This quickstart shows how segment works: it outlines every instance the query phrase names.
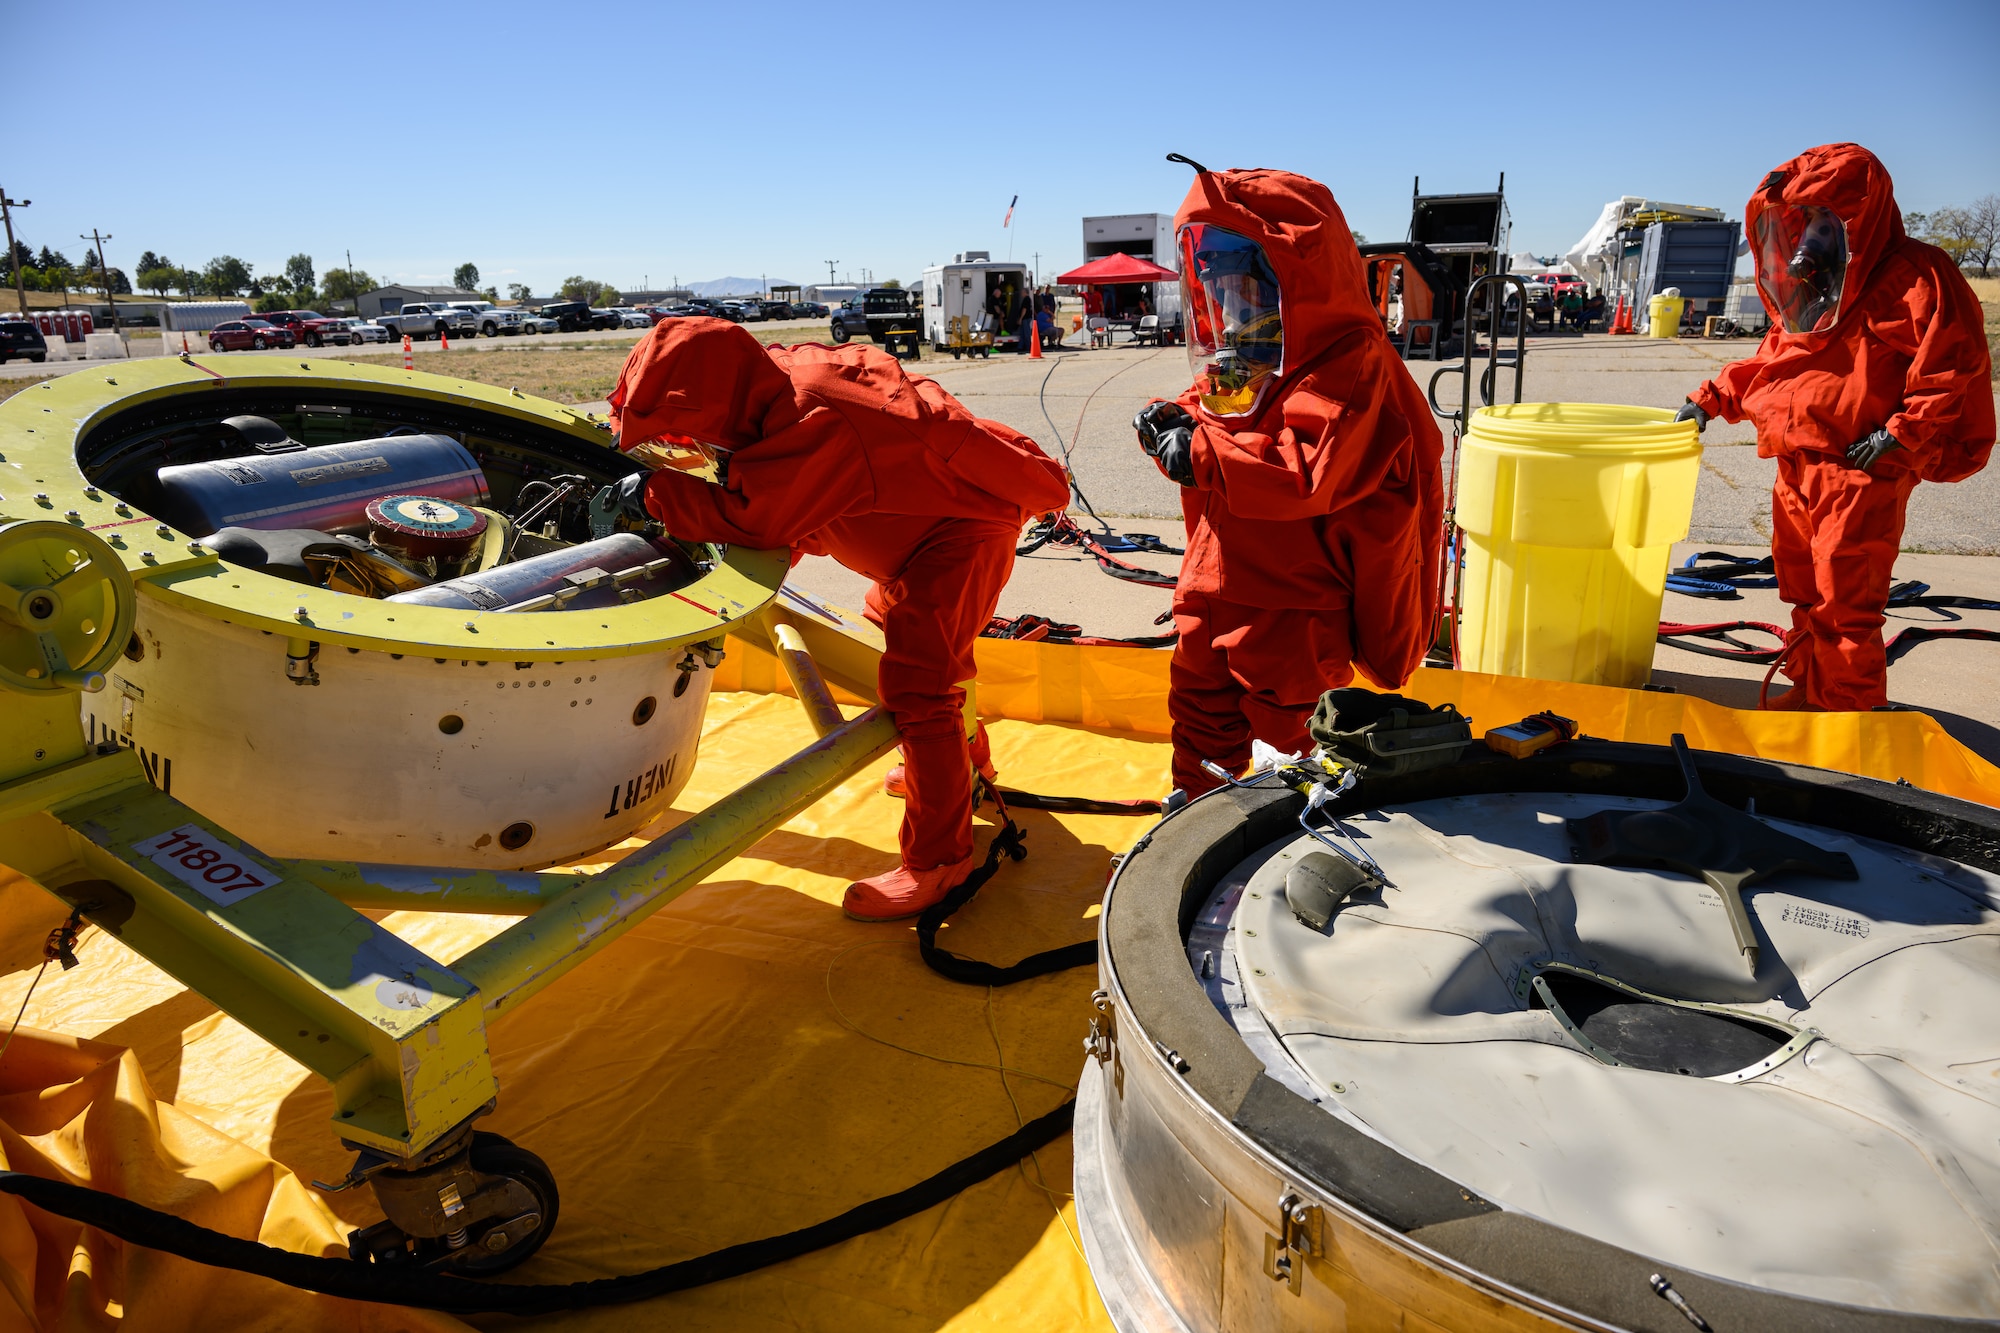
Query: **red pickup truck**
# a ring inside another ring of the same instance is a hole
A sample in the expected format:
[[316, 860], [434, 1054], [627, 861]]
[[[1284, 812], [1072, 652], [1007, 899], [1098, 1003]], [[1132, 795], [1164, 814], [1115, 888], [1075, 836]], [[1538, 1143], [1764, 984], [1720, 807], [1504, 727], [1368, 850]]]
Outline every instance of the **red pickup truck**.
[[315, 347], [331, 344], [346, 345], [351, 342], [351, 332], [343, 320], [323, 316], [311, 310], [287, 310], [263, 314], [259, 317], [279, 327], [289, 328], [298, 343]]

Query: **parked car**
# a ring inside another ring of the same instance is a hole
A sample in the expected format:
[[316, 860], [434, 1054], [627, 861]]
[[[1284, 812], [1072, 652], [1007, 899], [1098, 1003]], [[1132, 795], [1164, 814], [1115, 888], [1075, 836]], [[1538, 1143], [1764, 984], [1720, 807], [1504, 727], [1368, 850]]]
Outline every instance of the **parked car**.
[[760, 303], [762, 307], [764, 316], [768, 320], [780, 320], [793, 318], [794, 312], [789, 302], [771, 300], [765, 300]]
[[261, 318], [250, 318], [222, 323], [209, 331], [208, 339], [211, 352], [235, 350], [262, 350], [268, 348], [293, 348], [297, 340], [289, 328], [273, 324]]
[[588, 307], [588, 311], [591, 320], [590, 327], [596, 330], [614, 330], [622, 327], [622, 318], [617, 312], [609, 308]]
[[327, 345], [347, 345], [350, 341], [345, 322], [337, 318], [324, 316], [312, 310], [286, 310], [265, 313], [258, 317], [272, 324], [289, 329], [297, 343], [315, 347]]
[[585, 303], [576, 301], [550, 302], [541, 308], [541, 316], [546, 320], [555, 321], [558, 331], [565, 333], [588, 331], [596, 327], [592, 311]]
[[724, 309], [734, 311], [737, 322], [760, 322], [767, 319], [762, 302], [752, 299], [733, 299], [721, 303]]
[[729, 304], [713, 298], [703, 298], [697, 297], [689, 300], [686, 307], [690, 313], [705, 317], [729, 319], [733, 322], [742, 322], [741, 312]]
[[516, 309], [499, 307], [490, 301], [449, 301], [450, 308], [470, 312], [476, 320], [476, 333], [489, 337], [520, 334], [520, 312]]
[[22, 319], [13, 318], [0, 321], [0, 364], [17, 357], [36, 363], [45, 362], [47, 355], [47, 343], [39, 329], [32, 322]]
[[642, 329], [651, 327], [653, 320], [649, 314], [635, 307], [612, 307], [608, 312], [617, 316], [620, 322], [619, 327], [627, 329], [637, 328]]
[[391, 341], [391, 335], [388, 329], [373, 321], [355, 317], [348, 317], [339, 321], [348, 329], [350, 345]]
[[544, 312], [522, 310], [520, 331], [524, 334], [556, 333], [560, 331], [560, 321]]
[[377, 321], [397, 336], [407, 336], [419, 341], [431, 337], [459, 336], [469, 338], [477, 335], [477, 318], [473, 312], [456, 308], [445, 302], [403, 303], [398, 314], [380, 316]]
[[862, 300], [856, 299], [840, 303], [839, 307], [833, 310], [830, 317], [830, 334], [834, 344], [843, 344], [856, 336], [865, 336], [868, 332], [866, 317]]
[[794, 318], [827, 318], [830, 313], [829, 307], [824, 303], [816, 302], [792, 302], [791, 307]]

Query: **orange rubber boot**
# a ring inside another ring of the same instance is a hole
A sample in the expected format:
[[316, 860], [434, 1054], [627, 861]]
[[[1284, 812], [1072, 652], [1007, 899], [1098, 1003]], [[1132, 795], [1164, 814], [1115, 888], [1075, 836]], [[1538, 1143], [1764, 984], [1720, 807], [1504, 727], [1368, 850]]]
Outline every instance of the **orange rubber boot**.
[[976, 857], [969, 855], [963, 861], [919, 871], [903, 867], [853, 883], [848, 888], [843, 899], [843, 910], [850, 919], [869, 922], [900, 920], [918, 915], [942, 899], [970, 875]]

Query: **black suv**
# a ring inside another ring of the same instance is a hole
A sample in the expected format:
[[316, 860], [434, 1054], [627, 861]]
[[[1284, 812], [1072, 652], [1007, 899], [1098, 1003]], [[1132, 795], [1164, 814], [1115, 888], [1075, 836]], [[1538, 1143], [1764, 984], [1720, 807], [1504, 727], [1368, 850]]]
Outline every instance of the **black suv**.
[[559, 331], [563, 333], [589, 331], [598, 326], [592, 310], [585, 302], [551, 302], [540, 309], [542, 317], [556, 320]]
[[0, 320], [0, 365], [18, 356], [35, 363], [45, 362], [47, 354], [47, 344], [42, 334], [32, 322], [15, 318]]

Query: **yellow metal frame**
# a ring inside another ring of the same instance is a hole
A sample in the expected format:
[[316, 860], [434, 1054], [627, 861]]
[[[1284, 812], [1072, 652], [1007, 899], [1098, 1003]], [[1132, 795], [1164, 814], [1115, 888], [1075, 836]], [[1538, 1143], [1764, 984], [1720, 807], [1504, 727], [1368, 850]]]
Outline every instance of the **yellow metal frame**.
[[[151, 596], [273, 634], [374, 649], [489, 654], [515, 660], [612, 656], [660, 650], [738, 630], [768, 642], [787, 624], [793, 671], [823, 701], [815, 743], [616, 865], [596, 874], [476, 871], [273, 861], [149, 783], [135, 752], [87, 744], [70, 690], [0, 691], [0, 858], [332, 1084], [335, 1130], [343, 1139], [399, 1160], [414, 1160], [498, 1097], [485, 1037], [485, 1013], [520, 1003], [744, 851], [898, 742], [894, 721], [878, 706], [846, 721], [831, 706], [810, 652], [823, 650], [836, 683], [872, 699], [881, 638], [872, 628], [792, 594], [774, 603], [788, 565], [787, 553], [733, 550], [680, 599], [660, 598], [601, 611], [499, 615], [376, 602], [313, 590], [227, 565], [88, 483], [76, 466], [76, 442], [110, 414], [163, 395], [207, 392], [219, 375], [189, 357], [82, 371], [21, 393], [0, 408], [0, 537], [51, 541], [82, 528], [106, 537], [137, 585], [117, 590], [123, 608]], [[263, 388], [345, 387], [464, 402], [608, 445], [587, 416], [485, 386], [332, 361], [271, 364], [261, 357], [228, 383]], [[434, 960], [361, 914], [364, 907], [519, 914], [519, 922], [454, 962]], [[274, 878], [243, 898], [219, 903], [186, 881], [149, 846], [182, 828], [262, 864]], [[0, 616], [0, 635], [27, 631]]]
[[671, 595], [595, 611], [504, 613], [394, 604], [312, 588], [225, 564], [181, 533], [90, 484], [80, 471], [75, 450], [81, 438], [119, 412], [168, 397], [213, 392], [218, 386], [307, 392], [339, 389], [473, 408], [556, 431], [595, 448], [613, 449], [606, 424], [589, 415], [514, 391], [435, 375], [333, 359], [213, 356], [151, 359], [82, 370], [19, 392], [0, 405], [0, 523], [49, 518], [94, 532], [112, 544], [147, 597], [275, 635], [363, 649], [520, 661], [604, 658], [663, 651], [727, 634], [771, 600], [788, 570], [788, 553], [731, 548], [701, 580]]

